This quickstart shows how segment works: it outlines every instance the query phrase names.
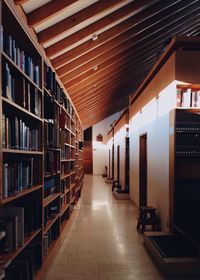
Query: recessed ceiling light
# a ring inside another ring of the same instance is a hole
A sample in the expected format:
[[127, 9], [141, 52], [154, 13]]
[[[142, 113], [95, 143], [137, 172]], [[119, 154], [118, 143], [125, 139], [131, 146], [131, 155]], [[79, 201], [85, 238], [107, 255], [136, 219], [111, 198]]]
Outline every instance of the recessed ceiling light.
[[92, 35], [92, 40], [94, 41], [98, 39], [98, 35], [96, 33]]
[[94, 66], [93, 69], [95, 72], [98, 68], [98, 66]]

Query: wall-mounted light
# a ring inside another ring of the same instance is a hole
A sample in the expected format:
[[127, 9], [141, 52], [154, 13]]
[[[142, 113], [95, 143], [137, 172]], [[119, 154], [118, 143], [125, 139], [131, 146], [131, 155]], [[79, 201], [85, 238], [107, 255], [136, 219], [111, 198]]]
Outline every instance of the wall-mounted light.
[[96, 141], [99, 142], [103, 142], [103, 138], [102, 134], [99, 133], [96, 138]]

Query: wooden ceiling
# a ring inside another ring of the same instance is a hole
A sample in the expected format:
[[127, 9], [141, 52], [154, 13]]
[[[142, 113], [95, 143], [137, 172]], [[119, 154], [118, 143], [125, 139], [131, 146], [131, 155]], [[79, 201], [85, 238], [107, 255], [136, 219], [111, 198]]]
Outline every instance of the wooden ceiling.
[[64, 86], [72, 99], [82, 122], [84, 128], [89, 127], [97, 122], [122, 109], [129, 103], [129, 95], [136, 91], [136, 90], [155, 63], [173, 36], [177, 34], [181, 35], [196, 36], [200, 35], [200, 0], [76, 0], [15, 0], [16, 4], [20, 4], [27, 15], [28, 24], [33, 28], [37, 34], [38, 40], [44, 48]]

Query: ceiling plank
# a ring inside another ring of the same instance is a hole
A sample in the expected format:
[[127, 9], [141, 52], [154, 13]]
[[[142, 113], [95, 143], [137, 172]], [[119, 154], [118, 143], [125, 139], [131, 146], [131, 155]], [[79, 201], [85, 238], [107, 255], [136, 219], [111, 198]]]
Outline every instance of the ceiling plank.
[[[145, 39], [142, 43], [140, 42], [137, 50], [143, 48], [144, 50], [148, 46], [151, 48], [153, 48], [152, 42], [156, 42], [159, 40], [165, 42], [167, 38], [171, 38], [172, 37], [176, 34], [184, 34], [179, 32], [185, 32], [189, 26], [195, 24], [195, 18], [193, 15], [191, 18], [185, 20], [183, 19], [182, 18], [179, 22], [178, 26], [177, 26], [173, 28], [169, 31], [169, 25], [167, 28], [166, 26], [164, 30], [159, 31], [156, 37], [155, 38], [155, 34], [151, 35], [150, 37]], [[87, 77], [89, 73], [80, 75], [76, 78], [68, 83], [65, 83], [65, 80], [64, 75], [61, 79], [62, 81], [65, 85], [68, 90], [73, 87], [74, 88], [78, 87], [78, 84], [83, 82], [87, 79], [90, 79], [93, 72], [93, 76], [95, 75], [92, 70], [89, 70], [91, 76]], [[97, 72], [103, 71], [103, 67], [104, 67], [109, 64], [109, 60], [108, 60], [100, 65], [99, 66], [100, 70], [97, 69], [96, 73]], [[199, 15], [197, 15], [196, 17], [199, 21]], [[117, 54], [117, 60], [119, 56], [120, 58], [120, 54]], [[132, 48], [133, 52], [137, 48]], [[122, 52], [125, 56], [126, 52], [126, 51]], [[110, 59], [114, 61], [114, 58]]]
[[[120, 67], [116, 67], [115, 71], [110, 71], [110, 74], [109, 72], [99, 78], [97, 78], [89, 84], [84, 87], [81, 88], [81, 91], [70, 91], [70, 95], [73, 97], [73, 96], [77, 96], [81, 94], [82, 93], [86, 92], [91, 89], [95, 88], [93, 87], [97, 88], [109, 80], [114, 80], [112, 79], [116, 76], [117, 77], [122, 74], [125, 70], [131, 71], [132, 67], [136, 67], [135, 71], [137, 71], [137, 65], [139, 64], [140, 66], [144, 67], [144, 64], [142, 64], [143, 60], [144, 62], [148, 62], [150, 60], [154, 57], [156, 57], [156, 53], [154, 49], [150, 50], [145, 51], [143, 54], [136, 56], [138, 57], [134, 60], [130, 57], [129, 57], [126, 59], [124, 59], [123, 64], [121, 63]], [[157, 45], [157, 49], [160, 49], [160, 46], [163, 44], [158, 43]]]
[[69, 7], [69, 6], [78, 1], [79, 0], [53, 0], [42, 6], [38, 8], [27, 14], [28, 24], [33, 27], [35, 27], [40, 24], [50, 19]]
[[[141, 22], [148, 19], [157, 14], [159, 15], [163, 9], [164, 10], [168, 10], [169, 15], [172, 11], [167, 9], [170, 7], [176, 4], [177, 2], [180, 3], [180, 0], [175, 1], [171, 0], [168, 0], [166, 6], [164, 6], [162, 2], [159, 2], [150, 7], [143, 11], [127, 19], [113, 27], [98, 35], [98, 40], [93, 40], [91, 39], [68, 51], [52, 59], [52, 63], [55, 68], [57, 68], [67, 63], [72, 61], [77, 58], [78, 58], [85, 53], [106, 42], [112, 38], [139, 24]], [[176, 6], [176, 10], [178, 10], [180, 6]]]
[[[99, 31], [109, 25], [116, 22], [121, 19], [132, 13], [136, 14], [140, 11], [143, 10], [154, 3], [158, 1], [159, 0], [135, 0], [129, 4], [106, 16], [101, 19], [96, 21], [90, 25], [80, 30], [52, 45], [46, 48], [46, 52], [49, 57], [55, 56], [65, 49], [81, 40], [82, 39], [95, 33]], [[40, 44], [41, 42], [40, 33], [39, 35], [38, 33], [38, 37]]]
[[79, 111], [80, 108], [86, 108], [90, 105], [94, 105], [96, 101], [100, 101], [102, 100], [105, 104], [106, 106], [106, 98], [109, 97], [116, 99], [118, 96], [122, 96], [130, 94], [130, 90], [126, 90], [130, 88], [131, 88], [131, 93], [132, 91], [133, 86], [136, 84], [140, 83], [148, 73], [150, 71], [141, 71], [138, 76], [131, 74], [125, 79], [121, 83], [115, 84], [103, 89], [103, 88], [98, 91], [94, 96], [90, 96], [90, 95], [85, 98], [85, 97], [81, 100], [78, 101], [80, 102], [75, 102], [76, 106], [76, 107]]
[[118, 72], [118, 74], [111, 76], [107, 79], [106, 79], [104, 83], [100, 84], [99, 87], [92, 88], [91, 90], [84, 92], [86, 93], [80, 92], [78, 96], [77, 94], [76, 96], [71, 95], [71, 97], [76, 106], [80, 103], [78, 102], [83, 102], [88, 99], [86, 98], [91, 98], [91, 95], [95, 94], [100, 95], [101, 92], [105, 92], [106, 89], [114, 87], [116, 85], [118, 86], [125, 82], [125, 81], [131, 77], [133, 79], [138, 77], [139, 80], [141, 74], [142, 72], [142, 76], [144, 79], [144, 73], [147, 74], [148, 74], [154, 63], [154, 62], [150, 61], [150, 62], [145, 68], [144, 70], [143, 65], [141, 65], [140, 69], [136, 70], [136, 72], [132, 71], [132, 69], [128, 70], [129, 69], [125, 69], [125, 71]]
[[[136, 27], [136, 33], [134, 28], [118, 36], [113, 39], [102, 45], [85, 55], [83, 59], [80, 58], [72, 65], [75, 69], [72, 68], [67, 64], [57, 70], [57, 74], [61, 77], [66, 76], [69, 81], [75, 77], [76, 77], [87, 71], [93, 67], [122, 52], [128, 49], [133, 46], [140, 46], [140, 42], [146, 39], [146, 43], [149, 35], [150, 40], [157, 36], [161, 35], [165, 32], [169, 32], [171, 27], [172, 29], [175, 22], [178, 24], [183, 24], [181, 23], [186, 22], [185, 18], [186, 16], [188, 21], [190, 18], [193, 22], [193, 15], [197, 12], [190, 11], [193, 10], [189, 8], [185, 10], [185, 14], [182, 10], [178, 13], [165, 19], [163, 22], [160, 21], [153, 25], [148, 24], [146, 29], [140, 29], [140, 25]], [[143, 22], [144, 27], [146, 26]]]
[[85, 8], [63, 20], [38, 33], [39, 42], [44, 44], [61, 35], [66, 32], [73, 27], [95, 16], [95, 15], [99, 15], [103, 13], [126, 1], [127, 0], [108, 0], [110, 1], [105, 0], [101, 0]]
[[14, 0], [15, 4], [17, 5], [21, 5], [29, 1], [30, 0]]

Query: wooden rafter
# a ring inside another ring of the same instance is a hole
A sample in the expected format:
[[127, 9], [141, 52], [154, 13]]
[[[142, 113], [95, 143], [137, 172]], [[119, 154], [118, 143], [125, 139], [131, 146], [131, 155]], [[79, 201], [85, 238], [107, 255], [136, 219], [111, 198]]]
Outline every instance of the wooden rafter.
[[14, 0], [15, 4], [17, 5], [21, 5], [29, 1], [30, 0]]
[[[119, 35], [127, 30], [137, 26], [142, 22], [146, 23], [147, 18], [151, 18], [155, 15], [156, 15], [160, 17], [161, 10], [162, 11], [168, 14], [168, 15], [173, 14], [174, 8], [175, 7], [171, 6], [176, 4], [176, 2], [180, 3], [180, 1], [178, 0], [176, 1], [170, 0], [166, 3], [170, 6], [165, 6], [160, 2], [157, 3], [143, 11], [133, 16], [100, 34], [98, 36], [98, 40], [93, 41], [91, 39], [68, 51], [60, 55], [53, 59], [52, 58], [52, 63], [55, 68], [59, 68], [61, 66], [77, 59], [81, 59], [81, 56], [86, 53], [87, 53], [100, 45], [105, 43], [106, 42]], [[174, 6], [176, 7], [175, 12], [179, 10], [180, 6], [178, 5]], [[163, 14], [161, 14], [161, 18], [162, 17], [166, 16]], [[147, 24], [145, 25], [148, 25], [148, 21]]]
[[[171, 26], [168, 26], [156, 33], [157, 36], [154, 35], [154, 34], [145, 39], [140, 45], [139, 43], [139, 49], [146, 47], [152, 48], [153, 46], [153, 42], [156, 43], [159, 39], [161, 42], [166, 40], [166, 37], [170, 38], [170, 37], [175, 35], [177, 31], [182, 32], [184, 31], [186, 27], [190, 26], [194, 21], [195, 20], [194, 17], [193, 13], [191, 13], [186, 20], [183, 18], [179, 21], [178, 22], [178, 26], [169, 31], [168, 28]], [[66, 87], [69, 89], [72, 87], [77, 86], [83, 79], [84, 81], [84, 74], [82, 74], [76, 78], [76, 77], [71, 81], [66, 83]], [[99, 71], [103, 71], [103, 69], [109, 62], [109, 60], [106, 60], [108, 61], [102, 63]], [[61, 79], [65, 84], [65, 77], [64, 75]], [[184, 25], [183, 26], [183, 21], [186, 24]], [[133, 50], [136, 50], [136, 48], [133, 48]], [[66, 74], [66, 79], [68, 79], [67, 76]], [[123, 52], [126, 53], [126, 51]], [[120, 56], [120, 54], [117, 55]], [[114, 58], [110, 59], [113, 60], [113, 59]], [[198, 15], [197, 18], [198, 20]], [[91, 74], [92, 76], [92, 71]], [[93, 76], [95, 75], [94, 73]]]
[[[112, 40], [108, 42], [96, 49], [88, 53], [84, 59], [84, 61], [91, 57], [95, 58], [91, 60], [78, 67], [74, 65], [76, 68], [72, 71], [68, 66], [68, 64], [58, 69], [57, 72], [59, 76], [65, 75], [66, 77], [65, 82], [69, 81], [73, 78], [78, 76], [78, 75], [83, 73], [95, 66], [107, 60], [113, 56], [118, 54], [122, 55], [123, 51], [125, 56], [128, 48], [131, 51], [133, 51], [133, 45], [135, 50], [140, 49], [140, 45], [141, 41], [143, 46], [153, 40], [157, 37], [162, 36], [164, 32], [168, 33], [173, 27], [174, 20], [177, 22], [177, 15], [171, 16], [170, 25], [168, 18], [164, 20], [163, 25], [160, 22], [156, 24], [157, 28], [156, 29], [154, 25], [144, 32], [137, 34], [137, 32], [132, 33], [131, 30]], [[181, 10], [182, 15], [178, 15], [182, 17], [178, 22], [179, 25], [182, 25], [183, 21], [185, 23], [189, 20], [193, 20], [194, 12], [191, 13], [190, 9], [187, 9], [184, 14]], [[147, 38], [147, 34], [151, 34], [152, 35]], [[84, 62], [82, 61], [80, 57], [80, 64]], [[187, 20], [185, 20], [185, 15], [187, 15]], [[102, 54], [97, 56], [98, 53]], [[124, 42], [121, 44], [118, 42]], [[106, 53], [105, 50], [109, 50]], [[116, 43], [118, 45], [115, 47]]]
[[69, 17], [44, 30], [40, 32], [38, 36], [41, 43], [46, 43], [58, 36], [59, 36], [64, 33], [65, 33], [71, 28], [93, 17], [109, 10], [116, 6], [125, 1], [126, 0], [108, 0], [110, 1], [104, 0], [102, 0], [95, 3], [84, 9], [83, 9]]
[[79, 0], [53, 0], [29, 13], [30, 14], [27, 14], [28, 23], [29, 25], [34, 27], [55, 16], [59, 13], [65, 9], [66, 9], [72, 4], [78, 1]]
[[[139, 12], [141, 9], [145, 9], [148, 6], [152, 5], [157, 0], [136, 0], [112, 13], [95, 22], [75, 33], [46, 48], [46, 52], [49, 57], [50, 57], [54, 56], [70, 46], [71, 46], [76, 43], [82, 39], [95, 33], [100, 31], [100, 30], [113, 23], [114, 23], [130, 14]], [[38, 37], [40, 42], [44, 43], [42, 39], [41, 40], [41, 35], [39, 32]]]

